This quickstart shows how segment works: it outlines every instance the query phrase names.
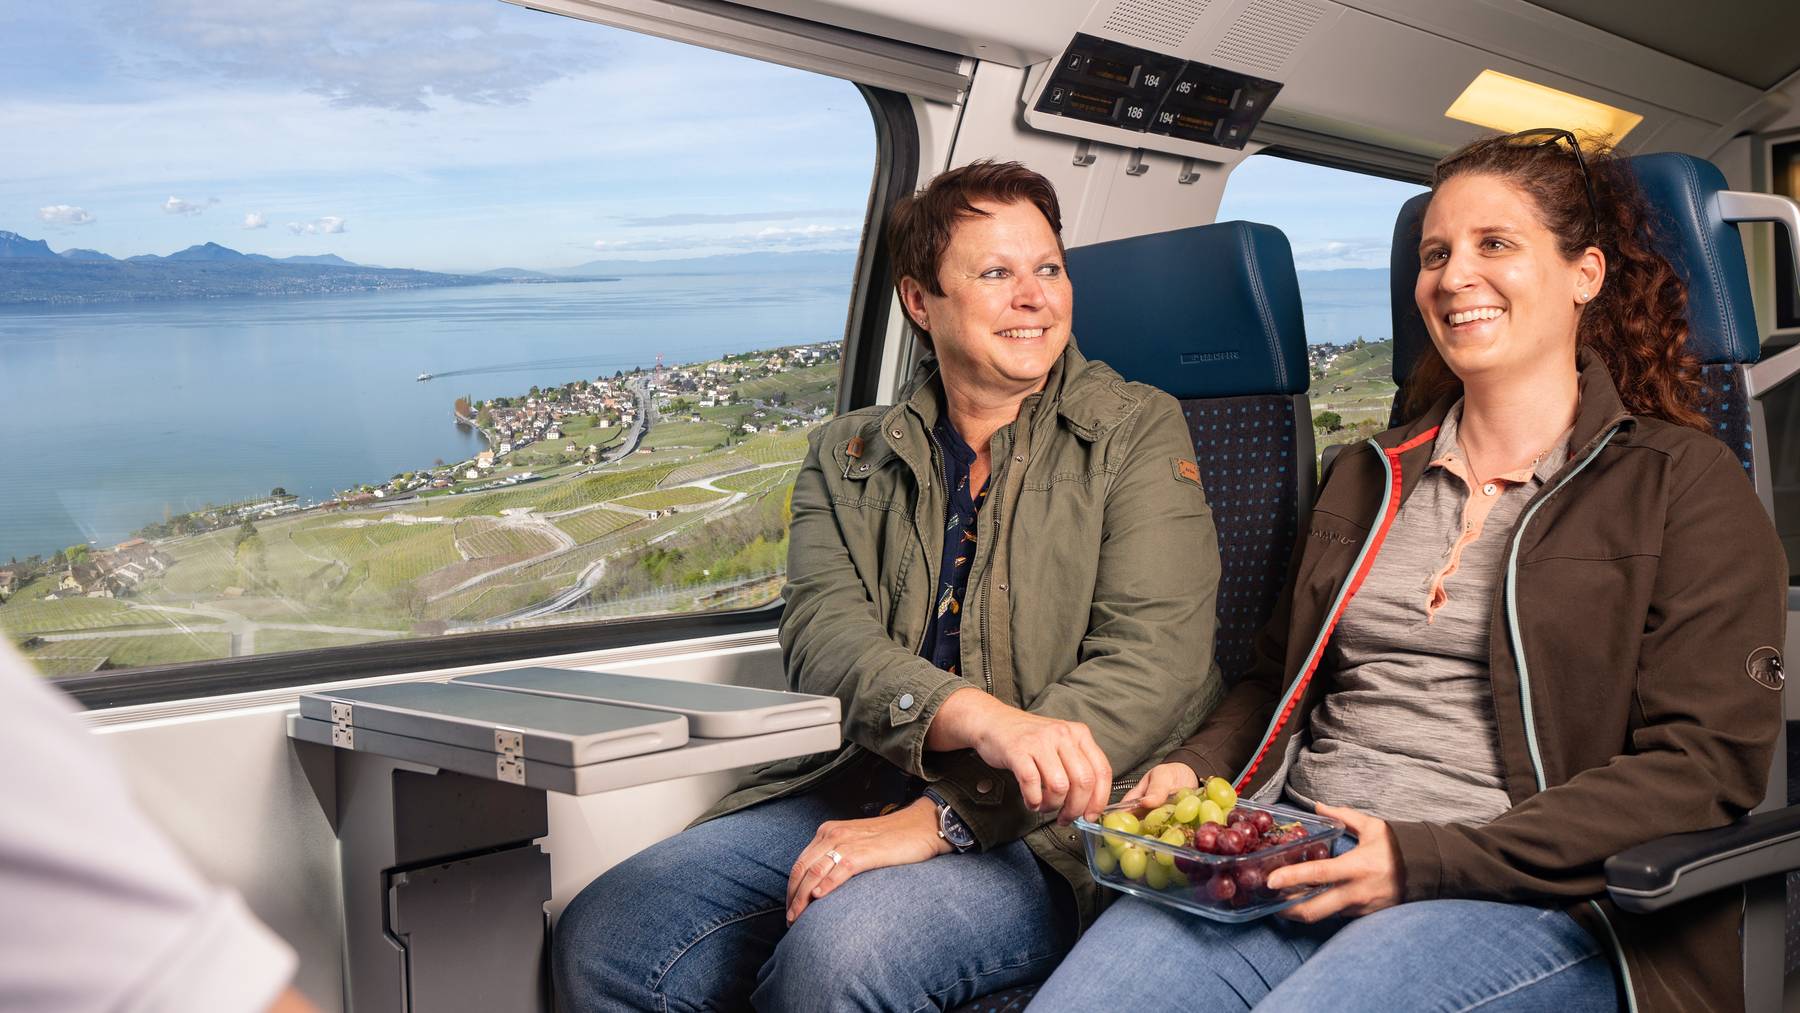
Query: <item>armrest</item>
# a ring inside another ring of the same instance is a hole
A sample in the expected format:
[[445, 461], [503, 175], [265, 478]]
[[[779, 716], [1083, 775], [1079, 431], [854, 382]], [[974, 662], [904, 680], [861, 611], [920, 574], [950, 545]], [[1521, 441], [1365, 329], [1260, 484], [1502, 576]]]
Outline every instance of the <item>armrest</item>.
[[1800, 868], [1800, 805], [1750, 816], [1724, 828], [1667, 836], [1630, 849], [1606, 860], [1605, 873], [1608, 892], [1623, 910], [1641, 913], [1653, 912], [1719, 889]]

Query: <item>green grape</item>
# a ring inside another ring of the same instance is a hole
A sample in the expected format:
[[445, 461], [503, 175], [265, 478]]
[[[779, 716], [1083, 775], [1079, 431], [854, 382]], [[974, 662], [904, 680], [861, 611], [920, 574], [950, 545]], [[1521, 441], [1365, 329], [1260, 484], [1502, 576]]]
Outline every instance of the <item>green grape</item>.
[[1167, 873], [1169, 877], [1171, 885], [1179, 887], [1185, 888], [1191, 885], [1189, 878], [1178, 868], [1170, 868]]
[[1106, 815], [1101, 824], [1108, 829], [1133, 834], [1137, 834], [1141, 832], [1140, 824], [1137, 818], [1129, 812], [1122, 810], [1117, 810]]
[[[1171, 885], [1170, 869], [1158, 863], [1151, 863], [1145, 869], [1145, 881], [1147, 885], [1156, 890], [1162, 890]], [[1164, 856], [1160, 853], [1156, 853], [1159, 859]]]
[[[1180, 846], [1186, 845], [1187, 837], [1178, 828], [1169, 828], [1158, 839], [1165, 843]], [[1155, 852], [1155, 861], [1165, 868], [1173, 867], [1175, 857], [1172, 853], [1159, 850]]]
[[1202, 800], [1194, 795], [1190, 795], [1175, 804], [1172, 812], [1174, 819], [1181, 823], [1188, 824], [1194, 823], [1201, 809]]
[[1200, 823], [1214, 823], [1222, 826], [1226, 824], [1226, 818], [1225, 811], [1216, 802], [1209, 798], [1201, 802], [1198, 813]]
[[1126, 849], [1132, 846], [1127, 839], [1116, 834], [1108, 834], [1103, 837], [1107, 848], [1116, 859]]
[[1135, 846], [1128, 846], [1119, 857], [1120, 868], [1129, 879], [1142, 881], [1145, 877], [1149, 859], [1143, 849]]
[[1101, 873], [1109, 875], [1116, 873], [1120, 865], [1117, 857], [1110, 849], [1096, 849], [1093, 854], [1094, 865]]
[[1183, 787], [1176, 790], [1173, 796], [1173, 800], [1178, 803], [1187, 798], [1197, 796], [1201, 794], [1199, 789], [1188, 787]]
[[1237, 793], [1229, 782], [1217, 776], [1208, 778], [1205, 787], [1205, 793], [1208, 799], [1212, 800], [1224, 811], [1229, 811], [1237, 802]]

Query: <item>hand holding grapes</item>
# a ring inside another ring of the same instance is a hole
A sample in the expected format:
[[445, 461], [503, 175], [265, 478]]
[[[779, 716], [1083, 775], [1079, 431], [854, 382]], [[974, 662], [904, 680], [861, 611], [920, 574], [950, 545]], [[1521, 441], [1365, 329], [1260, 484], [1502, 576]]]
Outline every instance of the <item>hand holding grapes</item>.
[[972, 747], [988, 766], [1012, 772], [1025, 805], [1036, 812], [1056, 812], [1059, 823], [1066, 825], [1083, 816], [1096, 817], [1107, 806], [1113, 775], [1109, 760], [1084, 723], [1041, 716], [1009, 706], [971, 686], [953, 691], [942, 703], [927, 733], [926, 748], [938, 752]]
[[788, 883], [786, 917], [790, 926], [812, 902], [823, 897], [855, 875], [878, 868], [915, 863], [952, 851], [952, 846], [938, 835], [936, 805], [928, 798], [921, 798], [911, 805], [877, 817], [823, 823], [793, 865]]
[[1163, 804], [1173, 792], [1183, 788], [1200, 788], [1200, 781], [1196, 772], [1184, 762], [1162, 763], [1151, 769], [1123, 799], [1122, 803], [1137, 802], [1148, 808], [1154, 808]]
[[1329, 887], [1324, 893], [1280, 912], [1282, 917], [1311, 924], [1333, 915], [1362, 916], [1399, 904], [1404, 892], [1404, 870], [1391, 832], [1384, 821], [1356, 810], [1319, 804], [1318, 814], [1341, 820], [1359, 843], [1341, 856], [1283, 867], [1268, 874], [1267, 887], [1275, 891], [1321, 883]]

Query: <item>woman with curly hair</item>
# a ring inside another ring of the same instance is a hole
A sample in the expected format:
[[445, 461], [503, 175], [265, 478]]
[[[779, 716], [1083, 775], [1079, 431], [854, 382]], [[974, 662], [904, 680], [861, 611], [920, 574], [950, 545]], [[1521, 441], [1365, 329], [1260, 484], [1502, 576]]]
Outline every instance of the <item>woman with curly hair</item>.
[[1343, 453], [1323, 486], [1294, 569], [1249, 672], [1191, 738], [1139, 781], [1133, 793], [1149, 806], [1212, 775], [1231, 776], [1244, 797], [1307, 806], [1344, 821], [1355, 838], [1333, 856], [1267, 872], [1268, 889], [1326, 888], [1273, 919], [1222, 925], [1128, 897], [1106, 911], [1039, 995], [1032, 1009], [1101, 1009], [1129, 982], [1136, 1008], [1314, 1010], [1698, 1010], [1742, 1007], [1739, 894], [1726, 890], [1660, 915], [1626, 916], [1604, 899], [1604, 859], [1662, 835], [1726, 825], [1762, 800], [1782, 708], [1773, 684], [1785, 628], [1783, 550], [1740, 465], [1697, 413], [1697, 365], [1686, 349], [1686, 286], [1655, 247], [1654, 220], [1627, 164], [1561, 130], [1542, 130], [1479, 140], [1440, 162], [1419, 239], [1415, 300], [1432, 341], [1405, 392], [1415, 420]]

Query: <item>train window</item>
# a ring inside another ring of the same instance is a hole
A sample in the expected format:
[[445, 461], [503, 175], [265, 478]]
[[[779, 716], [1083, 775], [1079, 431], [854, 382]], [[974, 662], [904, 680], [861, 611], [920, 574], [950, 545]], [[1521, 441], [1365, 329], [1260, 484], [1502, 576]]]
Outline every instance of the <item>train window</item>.
[[835, 411], [843, 335], [878, 146], [868, 104], [852, 83], [481, 0], [336, 0], [285, 13], [228, 5], [172, 21], [150, 9], [47, 5], [14, 12], [0, 46], [0, 122], [11, 154], [0, 190], [0, 366], [0, 397], [14, 458], [0, 490], [0, 629], [52, 677], [477, 632], [753, 607], [776, 599], [785, 563], [789, 489], [810, 431]]
[[1297, 270], [1313, 372], [1310, 391], [1317, 448], [1364, 439], [1386, 428], [1394, 394], [1388, 265], [1392, 231], [1401, 203], [1425, 190], [1421, 186], [1260, 153], [1243, 160], [1229, 176], [1217, 219], [1261, 222], [1280, 228], [1291, 241]]

